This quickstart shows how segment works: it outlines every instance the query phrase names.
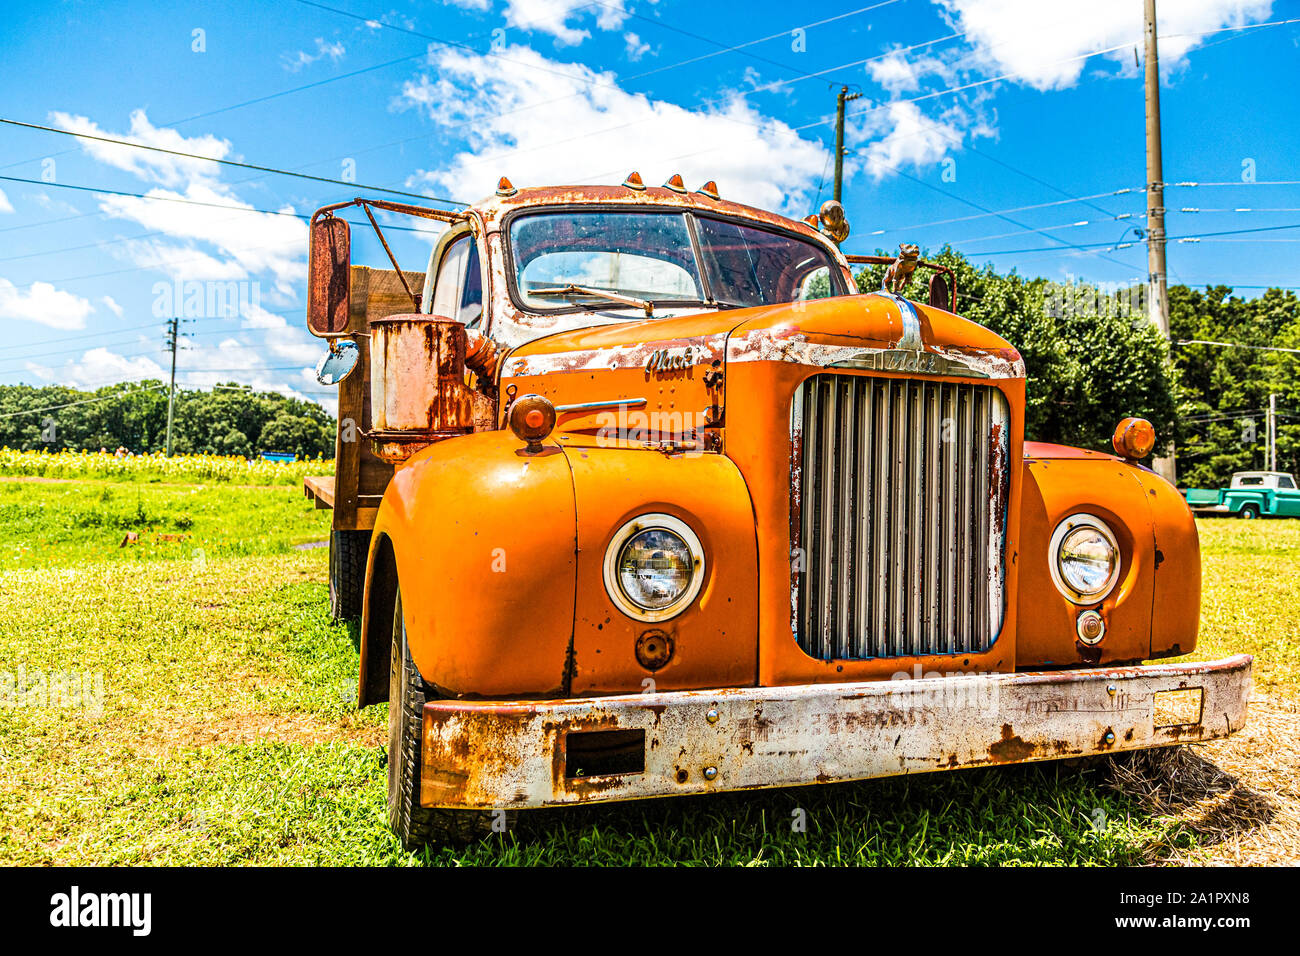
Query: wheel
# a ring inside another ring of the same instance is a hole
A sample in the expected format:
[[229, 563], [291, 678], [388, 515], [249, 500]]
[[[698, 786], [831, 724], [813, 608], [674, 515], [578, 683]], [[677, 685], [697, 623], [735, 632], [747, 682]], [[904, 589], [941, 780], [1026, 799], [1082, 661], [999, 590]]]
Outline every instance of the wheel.
[[423, 705], [432, 695], [412, 660], [407, 640], [399, 588], [394, 615], [390, 670], [388, 758], [388, 804], [390, 825], [406, 849], [414, 850], [427, 845], [462, 846], [495, 832], [503, 832], [513, 823], [514, 811], [453, 810], [421, 807], [419, 794], [422, 743]]
[[330, 532], [330, 562], [329, 585], [331, 617], [335, 620], [347, 620], [360, 617], [363, 605], [366, 567], [371, 535], [369, 531], [342, 530]]
[[1257, 506], [1253, 504], [1245, 504], [1238, 513], [1240, 518], [1250, 520], [1255, 519], [1259, 517], [1259, 510]]

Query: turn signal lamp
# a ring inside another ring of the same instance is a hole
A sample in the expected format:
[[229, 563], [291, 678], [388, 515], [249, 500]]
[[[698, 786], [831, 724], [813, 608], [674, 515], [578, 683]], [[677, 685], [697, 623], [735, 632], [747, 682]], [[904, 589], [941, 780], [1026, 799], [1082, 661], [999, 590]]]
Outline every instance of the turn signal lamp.
[[526, 444], [526, 451], [532, 455], [542, 450], [542, 441], [554, 430], [556, 422], [556, 408], [544, 395], [528, 394], [516, 399], [511, 405], [507, 414], [507, 423], [512, 432]]
[[1144, 458], [1152, 452], [1156, 442], [1155, 430], [1150, 422], [1141, 418], [1130, 417], [1124, 419], [1118, 424], [1111, 441], [1117, 454], [1126, 459], [1135, 461]]

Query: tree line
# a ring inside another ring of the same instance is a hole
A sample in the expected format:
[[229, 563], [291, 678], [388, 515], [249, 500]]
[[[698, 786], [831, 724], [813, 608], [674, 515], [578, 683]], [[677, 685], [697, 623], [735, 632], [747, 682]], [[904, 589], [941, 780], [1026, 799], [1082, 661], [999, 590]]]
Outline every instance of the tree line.
[[[0, 446], [26, 450], [115, 450], [120, 447], [136, 454], [165, 451], [168, 396], [165, 382], [145, 381], [137, 385], [104, 387], [89, 392], [61, 386], [0, 385]], [[289, 453], [301, 458], [334, 457], [335, 421], [320, 405], [272, 392], [256, 392], [234, 386], [206, 391], [177, 388], [173, 422], [173, 452], [183, 454], [239, 455], [248, 459], [264, 452]]]

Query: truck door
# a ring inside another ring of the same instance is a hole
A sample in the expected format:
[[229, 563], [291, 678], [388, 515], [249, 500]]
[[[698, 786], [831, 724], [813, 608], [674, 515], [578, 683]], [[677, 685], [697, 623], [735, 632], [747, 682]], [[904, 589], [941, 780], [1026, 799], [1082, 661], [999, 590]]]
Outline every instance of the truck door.
[[1292, 476], [1285, 475], [1279, 477], [1277, 481], [1277, 489], [1275, 493], [1275, 513], [1281, 516], [1300, 517], [1300, 489], [1297, 489], [1296, 482]]

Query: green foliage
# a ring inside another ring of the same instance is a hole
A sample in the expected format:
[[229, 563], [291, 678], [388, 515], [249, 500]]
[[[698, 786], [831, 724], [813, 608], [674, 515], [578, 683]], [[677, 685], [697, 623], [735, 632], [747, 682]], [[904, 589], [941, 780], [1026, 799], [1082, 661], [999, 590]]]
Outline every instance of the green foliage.
[[[120, 446], [138, 454], [164, 450], [167, 424], [167, 391], [157, 382], [143, 382], [139, 388], [103, 387], [90, 393], [60, 386], [0, 385], [0, 446], [25, 450], [114, 450]], [[299, 458], [333, 457], [335, 429], [333, 418], [316, 403], [286, 397], [278, 393], [225, 389], [205, 391], [177, 389], [173, 425], [173, 450], [180, 454], [212, 454], [251, 457], [263, 451], [295, 453]]]
[[[1125, 416], [1140, 416], [1151, 420], [1160, 436], [1172, 436], [1177, 412], [1178, 384], [1166, 345], [1141, 309], [1133, 310], [1130, 289], [1109, 295], [1088, 284], [1058, 285], [1043, 279], [1026, 279], [1013, 272], [1001, 276], [991, 266], [977, 267], [947, 247], [930, 259], [952, 268], [957, 278], [959, 314], [998, 333], [1021, 353], [1027, 368], [1026, 438], [1109, 451], [1114, 426]], [[885, 266], [865, 267], [856, 278], [863, 292], [879, 290]], [[923, 299], [924, 270], [918, 269], [908, 294]]]
[[[1265, 413], [1271, 392], [1277, 395], [1278, 470], [1300, 472], [1300, 354], [1204, 345], [1176, 346], [1174, 356], [1185, 387], [1178, 452], [1180, 484], [1197, 487], [1225, 486], [1234, 471], [1268, 468], [1265, 458]], [[1300, 300], [1293, 292], [1271, 289], [1253, 301], [1232, 296], [1230, 288], [1219, 286], [1200, 291], [1178, 286], [1170, 288], [1171, 336], [1176, 342], [1194, 340], [1300, 349]]]

